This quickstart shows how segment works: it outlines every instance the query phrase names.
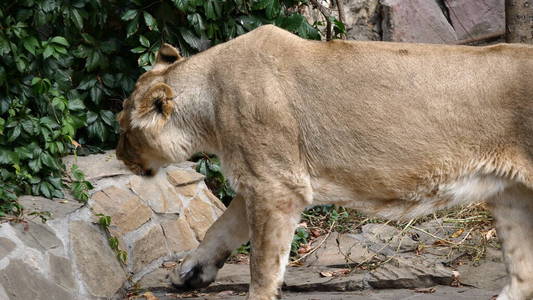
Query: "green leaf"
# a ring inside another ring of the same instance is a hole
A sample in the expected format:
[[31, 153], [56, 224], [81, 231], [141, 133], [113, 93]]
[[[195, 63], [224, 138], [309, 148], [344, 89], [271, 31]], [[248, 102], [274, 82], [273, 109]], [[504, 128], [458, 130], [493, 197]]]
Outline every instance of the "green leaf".
[[139, 25], [139, 19], [140, 18], [136, 17], [131, 21], [129, 22], [126, 29], [127, 31], [127, 36], [125, 37], [129, 38], [132, 35], [137, 32]]
[[172, 1], [178, 9], [185, 12], [187, 10], [189, 3], [189, 1], [187, 0], [172, 0]]
[[53, 169], [58, 169], [58, 165], [57, 163], [51, 155], [46, 152], [42, 152], [44, 153], [41, 156], [41, 160], [44, 164], [45, 165]]
[[54, 50], [52, 46], [51, 45], [47, 45], [43, 53], [43, 57], [46, 59], [54, 54]]
[[[21, 122], [21, 125], [25, 132], [29, 134], [33, 134], [34, 130], [33, 125], [33, 123], [31, 119], [26, 119]], [[0, 127], [1, 129], [1, 125], [0, 123]]]
[[12, 142], [19, 137], [19, 136], [21, 132], [21, 126], [16, 126], [15, 128], [8, 133], [8, 142]]
[[136, 48], [129, 50], [133, 53], [136, 53], [137, 54], [145, 52], [147, 49], [143, 47], [136, 47]]
[[141, 45], [147, 48], [150, 47], [150, 43], [148, 39], [145, 36], [141, 35], [139, 37], [139, 41]]
[[276, 1], [274, 0], [253, 0], [252, 3], [252, 7], [251, 5], [252, 10], [260, 10], [264, 9], [270, 5], [272, 5], [272, 2]]
[[157, 26], [157, 22], [154, 17], [150, 14], [148, 12], [144, 11], [143, 16], [144, 14], [144, 19], [147, 26], [151, 31], [156, 31], [158, 30]]
[[98, 105], [101, 103], [102, 97], [102, 91], [98, 84], [92, 87], [89, 92], [90, 92], [90, 97], [93, 102], [97, 105]]
[[121, 18], [123, 21], [127, 21], [131, 20], [137, 16], [138, 12], [139, 11], [131, 9], [129, 10], [128, 10], [123, 14]]
[[63, 111], [65, 109], [65, 105], [64, 100], [58, 97], [54, 97], [52, 101], [52, 105], [57, 109], [61, 111]]
[[46, 197], [47, 198], [52, 198], [52, 196], [53, 186], [47, 182], [41, 182], [39, 185], [39, 189], [40, 193]]
[[209, 40], [199, 38], [193, 33], [189, 30], [185, 28], [181, 27], [180, 32], [182, 37], [188, 45], [195, 49], [200, 51], [204, 50], [209, 47]]
[[35, 51], [40, 45], [38, 41], [35, 37], [31, 36], [29, 36], [23, 40], [23, 45], [26, 50], [32, 54], [35, 55]]
[[204, 8], [207, 19], [214, 20], [218, 20], [221, 15], [221, 8], [219, 2], [216, 0], [208, 0], [204, 2]]
[[113, 126], [113, 123], [114, 125], [116, 118], [112, 111], [107, 110], [103, 110], [101, 111], [100, 112], [100, 116], [105, 123], [110, 126]]
[[73, 9], [71, 10], [71, 14], [70, 16], [72, 21], [79, 31], [80, 30], [83, 28], [83, 19], [78, 10], [77, 9]]
[[85, 109], [85, 106], [82, 100], [78, 99], [72, 99], [74, 100], [69, 100], [67, 104], [68, 109], [72, 111], [76, 111]]
[[87, 124], [91, 124], [95, 122], [98, 117], [98, 114], [92, 111], [89, 111], [87, 115]]
[[67, 40], [63, 37], [59, 36], [57, 36], [53, 38], [49, 41], [52, 43], [58, 44], [67, 47], [71, 46], [70, 45]]

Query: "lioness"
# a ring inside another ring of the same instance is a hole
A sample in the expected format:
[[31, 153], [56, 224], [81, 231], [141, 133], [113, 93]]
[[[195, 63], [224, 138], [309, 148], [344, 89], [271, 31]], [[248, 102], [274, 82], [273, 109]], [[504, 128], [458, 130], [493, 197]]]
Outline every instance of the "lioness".
[[173, 279], [175, 284], [193, 287], [206, 286], [214, 280], [218, 270], [233, 250], [247, 240], [251, 240], [251, 283], [247, 299], [274, 299], [283, 277], [293, 233], [303, 209], [309, 205], [333, 203], [390, 218], [410, 218], [455, 205], [484, 200], [488, 201], [497, 220], [499, 236], [503, 239], [507, 265], [511, 280], [497, 299], [531, 299], [533, 293], [533, 48], [522, 45], [502, 45], [479, 47], [340, 41], [321, 42], [304, 40], [274, 26], [268, 25], [189, 58], [182, 58], [174, 47], [164, 44], [152, 69], [141, 76], [118, 118], [122, 129], [117, 154], [134, 172], [148, 175], [167, 163], [183, 161], [199, 150], [214, 153], [220, 157], [223, 169], [237, 193], [230, 206], [209, 230], [197, 250], [186, 257]]

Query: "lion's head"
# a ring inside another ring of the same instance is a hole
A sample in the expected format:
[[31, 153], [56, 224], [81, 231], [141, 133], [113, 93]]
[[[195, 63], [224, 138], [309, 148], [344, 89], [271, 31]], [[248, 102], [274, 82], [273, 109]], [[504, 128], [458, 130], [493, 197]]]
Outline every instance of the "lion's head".
[[132, 93], [123, 103], [123, 109], [117, 116], [121, 131], [116, 152], [117, 158], [123, 161], [134, 173], [142, 175], [153, 175], [159, 167], [171, 162], [173, 158], [169, 151], [171, 141], [166, 133], [174, 110], [174, 91], [165, 81], [165, 75], [169, 66], [181, 59], [178, 50], [165, 43], [158, 52], [155, 64], [152, 69], [140, 76]]

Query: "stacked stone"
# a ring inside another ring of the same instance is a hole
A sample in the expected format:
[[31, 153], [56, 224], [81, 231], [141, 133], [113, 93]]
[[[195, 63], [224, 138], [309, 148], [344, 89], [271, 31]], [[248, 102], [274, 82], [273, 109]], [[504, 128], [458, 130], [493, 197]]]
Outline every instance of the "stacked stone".
[[[20, 300], [35, 299], [87, 299], [119, 297], [122, 292], [161, 267], [164, 262], [178, 259], [197, 246], [214, 220], [223, 213], [224, 206], [206, 187], [202, 175], [194, 172], [192, 163], [171, 166], [161, 170], [156, 176], [149, 178], [133, 175], [115, 157], [114, 151], [103, 154], [77, 158], [71, 157], [65, 160], [67, 167], [76, 163], [95, 187], [86, 206], [70, 198], [52, 200], [39, 197], [23, 196], [18, 200], [25, 208], [26, 218], [31, 220], [18, 223], [0, 223], [0, 299]], [[126, 264], [122, 265], [109, 245], [107, 233], [99, 226], [97, 213], [111, 217], [110, 233], [118, 239], [120, 248], [129, 253]], [[29, 213], [50, 211], [53, 217], [44, 224], [37, 218]]]

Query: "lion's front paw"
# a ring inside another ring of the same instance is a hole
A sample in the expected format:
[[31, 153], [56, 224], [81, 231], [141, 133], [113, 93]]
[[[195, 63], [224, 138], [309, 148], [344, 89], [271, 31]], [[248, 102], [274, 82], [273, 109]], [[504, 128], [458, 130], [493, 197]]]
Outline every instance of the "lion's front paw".
[[176, 288], [183, 289], [195, 289], [205, 287], [214, 281], [219, 269], [216, 265], [207, 261], [199, 259], [193, 254], [185, 259], [179, 267], [173, 273], [170, 278], [172, 283]]

